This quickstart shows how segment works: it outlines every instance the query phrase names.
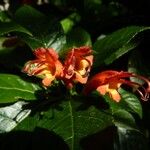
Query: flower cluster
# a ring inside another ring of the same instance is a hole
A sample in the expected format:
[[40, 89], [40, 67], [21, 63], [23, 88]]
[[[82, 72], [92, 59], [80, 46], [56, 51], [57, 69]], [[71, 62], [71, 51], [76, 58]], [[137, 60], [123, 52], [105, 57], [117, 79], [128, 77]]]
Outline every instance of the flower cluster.
[[59, 59], [59, 57], [55, 50], [51, 48], [39, 48], [34, 51], [34, 56], [35, 54], [36, 58], [35, 60], [28, 61], [25, 65], [23, 69], [23, 73], [24, 72], [31, 76], [33, 75], [39, 77], [43, 79], [42, 82], [45, 87], [46, 85], [46, 87], [51, 85], [53, 80], [57, 79], [61, 79], [65, 83], [68, 88], [72, 88], [74, 83], [81, 82], [79, 83], [85, 84], [87, 81], [91, 67], [93, 63], [93, 57], [91, 48], [87, 46], [82, 46], [84, 47], [75, 48], [71, 49], [67, 55], [63, 63]]
[[[105, 71], [99, 73], [94, 76], [88, 81], [89, 74], [91, 70], [91, 68], [93, 64], [93, 53], [92, 55], [93, 50], [89, 47], [88, 46], [85, 46], [77, 48], [72, 48], [67, 54], [65, 59], [62, 63], [59, 59], [59, 57], [55, 50], [51, 48], [39, 48], [34, 51], [34, 54], [36, 58], [35, 60], [28, 61], [25, 65], [23, 69], [23, 73], [24, 72], [31, 76], [36, 76], [42, 78], [42, 84], [46, 87], [50, 86], [55, 79], [58, 80], [62, 80], [67, 87], [67, 88], [71, 89], [74, 85], [74, 84], [78, 82], [82, 84], [86, 84], [83, 90], [83, 94], [86, 95], [90, 93], [94, 90], [97, 90], [101, 95], [105, 95], [107, 92], [111, 98], [115, 101], [118, 102], [121, 100], [121, 96], [118, 90], [123, 84], [131, 87], [141, 95], [141, 99], [144, 100], [148, 100], [149, 96], [150, 88], [150, 83], [148, 79], [142, 76], [127, 72], [123, 71], [118, 72], [118, 71], [113, 70], [109, 70]], [[145, 88], [142, 83], [134, 82], [129, 79], [132, 77], [134, 77], [143, 81], [147, 84], [147, 87]]]

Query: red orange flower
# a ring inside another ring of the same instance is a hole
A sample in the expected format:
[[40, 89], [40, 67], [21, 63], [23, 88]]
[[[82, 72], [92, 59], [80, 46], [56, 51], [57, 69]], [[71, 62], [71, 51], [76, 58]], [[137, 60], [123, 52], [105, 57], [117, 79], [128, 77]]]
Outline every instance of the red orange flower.
[[[87, 94], [94, 90], [97, 90], [100, 94], [105, 95], [107, 92], [113, 100], [117, 102], [119, 102], [121, 100], [121, 96], [119, 92], [118, 91], [119, 87], [123, 84], [125, 84], [132, 87], [141, 95], [141, 99], [146, 100], [149, 98], [150, 86], [150, 82], [145, 77], [137, 75], [132, 73], [126, 72], [121, 71], [121, 72], [116, 71], [112, 70], [107, 70], [109, 71], [104, 71], [95, 75], [86, 85], [83, 92], [85, 94]], [[142, 80], [147, 83], [148, 87], [147, 89], [142, 86], [143, 85], [129, 80], [127, 80], [131, 77], [134, 77], [139, 79]], [[143, 88], [143, 93], [138, 89], [139, 87]]]
[[48, 86], [52, 84], [51, 83], [55, 78], [59, 78], [61, 76], [63, 69], [63, 67], [61, 63], [58, 59], [58, 55], [55, 51], [54, 49], [50, 48], [39, 48], [34, 51], [34, 56], [35, 54], [36, 58], [35, 60], [28, 61], [25, 65], [23, 69], [23, 72], [25, 72], [29, 75], [31, 76], [33, 75], [39, 77], [43, 79], [42, 82], [44, 86]]
[[68, 88], [72, 88], [74, 82], [79, 82], [83, 84], [85, 84], [87, 81], [89, 73], [91, 69], [91, 67], [93, 63], [93, 59], [92, 50], [87, 46], [82, 46], [84, 47], [75, 48], [71, 49], [67, 55], [66, 59], [64, 63], [64, 70], [63, 79], [66, 84]]

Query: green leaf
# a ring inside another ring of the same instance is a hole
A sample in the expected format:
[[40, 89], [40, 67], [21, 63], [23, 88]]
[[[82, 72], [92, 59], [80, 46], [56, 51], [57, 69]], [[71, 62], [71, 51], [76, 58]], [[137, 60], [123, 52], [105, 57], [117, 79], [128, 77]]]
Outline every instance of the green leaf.
[[31, 31], [29, 31], [25, 28], [18, 24], [13, 21], [8, 21], [10, 22], [0, 22], [0, 36], [1, 36], [8, 33], [13, 32], [19, 32], [24, 33], [29, 35], [33, 35], [29, 32]]
[[[132, 94], [129, 93], [123, 90], [121, 90], [121, 95], [123, 99], [118, 103], [119, 102], [116, 102], [109, 97], [109, 95], [105, 94], [107, 95], [103, 96], [106, 102], [109, 104], [111, 112], [112, 118], [112, 120], [115, 126], [118, 126], [127, 128], [132, 129], [130, 128], [135, 129], [137, 128], [136, 125], [135, 120], [132, 114], [130, 113], [132, 112], [140, 114], [138, 115], [142, 115], [142, 114], [141, 110], [142, 112], [141, 106], [138, 99]], [[136, 106], [132, 106], [135, 104], [136, 104]]]
[[46, 17], [44, 14], [32, 7], [28, 5], [23, 5], [25, 6], [20, 7], [16, 12], [14, 17], [17, 22], [26, 28], [31, 31], [35, 34], [39, 34], [37, 33], [39, 32], [44, 29], [41, 27], [43, 26], [39, 26], [44, 24], [42, 23], [47, 23], [45, 22], [47, 18]]
[[136, 47], [139, 43], [139, 41], [138, 36], [145, 31], [150, 29], [149, 27], [132, 26], [128, 26], [130, 27], [123, 28], [119, 30], [112, 33], [113, 34], [108, 35], [105, 37], [101, 39], [98, 39], [94, 44], [93, 48], [96, 52], [95, 59], [95, 66], [100, 66], [98, 65], [106, 64], [107, 65], [112, 63], [112, 62], [125, 54]]
[[72, 13], [72, 14], [68, 16], [69, 17], [62, 19], [64, 20], [60, 20], [62, 21], [60, 22], [64, 31], [64, 33], [68, 33], [76, 23], [80, 21], [81, 18], [80, 18], [79, 14], [75, 13]]
[[[39, 113], [36, 113], [35, 116], [31, 116], [27, 118], [21, 123], [19, 124], [15, 130], [35, 131], [34, 130], [36, 127], [45, 128], [49, 130], [54, 132], [55, 134], [60, 136], [64, 141], [64, 142], [68, 144], [71, 150], [81, 149], [80, 148], [79, 143], [81, 139], [88, 135], [95, 133], [104, 129], [107, 127], [112, 125], [112, 123], [111, 116], [107, 115], [108, 114], [104, 112], [99, 110], [92, 106], [84, 111], [84, 106], [80, 103], [72, 101], [64, 101], [63, 103], [59, 104], [60, 105], [54, 104], [48, 111]], [[48, 147], [52, 149], [55, 147]], [[55, 141], [56, 143], [59, 141]]]
[[[148, 76], [150, 76], [150, 72], [149, 68], [150, 68], [149, 60], [150, 54], [149, 56], [148, 49], [150, 48], [146, 48], [146, 50], [144, 46], [143, 50], [142, 48], [140, 52], [138, 49], [132, 51], [132, 52], [129, 57], [128, 66], [128, 71], [131, 72], [141, 75]], [[138, 81], [137, 80], [137, 78], [132, 78], [132, 81], [136, 81], [135, 80], [137, 81], [135, 82], [140, 82]]]
[[58, 31], [57, 31], [55, 32], [54, 32], [50, 34], [50, 31], [49, 34], [41, 33], [40, 32], [41, 37], [31, 36], [30, 36], [23, 34], [18, 34], [19, 37], [30, 46], [31, 49], [34, 50], [37, 48], [41, 47], [50, 48], [54, 48], [57, 52], [62, 49], [66, 41], [65, 36], [61, 35], [63, 34]]
[[20, 99], [27, 100], [27, 101], [31, 100], [35, 100], [37, 99], [35, 93], [36, 92], [41, 89], [40, 88], [40, 87], [35, 84], [27, 82], [28, 81], [25, 81], [18, 76], [17, 75], [5, 74], [0, 74], [0, 103], [7, 103], [14, 102]]
[[117, 109], [119, 110], [113, 110], [113, 114], [114, 122], [115, 126], [119, 127], [123, 127], [127, 129], [127, 128], [130, 129], [135, 129], [136, 127], [135, 119], [133, 117], [128, 111], [121, 109]]
[[120, 127], [119, 126], [117, 130], [118, 134], [118, 135], [115, 141], [115, 150], [128, 150], [135, 149], [136, 146], [136, 150], [147, 150], [149, 149], [148, 146], [149, 148], [148, 143], [146, 137], [140, 132], [136, 130], [128, 129]]
[[55, 21], [57, 20], [53, 18], [49, 18], [40, 12], [33, 8], [29, 6], [25, 5], [18, 9], [15, 14], [15, 18], [17, 22], [29, 30], [32, 34], [32, 36], [27, 35], [23, 34], [18, 34], [18, 36], [26, 42], [33, 50], [39, 47], [43, 47], [47, 48], [51, 47], [58, 51], [63, 47], [66, 41], [65, 40], [65, 36], [64, 36], [62, 27], [58, 21]]
[[49, 31], [51, 27], [50, 24], [52, 24], [56, 21], [54, 19], [53, 22], [49, 20], [48, 19], [44, 14], [32, 7], [28, 5], [23, 5], [25, 6], [20, 7], [16, 12], [14, 17], [17, 23], [21, 25], [27, 29], [36, 37], [40, 37], [40, 36], [44, 38], [44, 35], [41, 35], [41, 33], [45, 33], [45, 35], [49, 33], [47, 32]]
[[74, 25], [74, 22], [70, 19], [68, 18], [66, 18], [61, 21], [61, 22], [63, 29], [65, 33], [68, 33]]
[[98, 13], [94, 13], [97, 12], [101, 11], [100, 10], [99, 8], [100, 8], [102, 4], [102, 0], [86, 0], [84, 3], [84, 8], [87, 8], [85, 10], [86, 12], [91, 11], [96, 11], [93, 13], [96, 14]]
[[7, 52], [12, 50], [14, 48], [12, 47], [7, 48], [4, 46], [4, 42], [9, 38], [1, 37], [0, 38], [0, 55], [4, 53], [8, 53]]
[[11, 131], [12, 129], [16, 127], [18, 123], [19, 123], [24, 119], [30, 114], [31, 110], [27, 109], [23, 109], [23, 106], [27, 104], [28, 103], [22, 102], [24, 101], [19, 101], [12, 105], [0, 108], [0, 133], [3, 133]]
[[76, 28], [72, 30], [71, 30], [67, 36], [66, 38], [67, 42], [67, 47], [77, 47], [86, 45], [91, 46], [92, 44], [90, 34], [88, 32], [81, 28]]
[[10, 19], [6, 11], [0, 11], [0, 21], [3, 22], [9, 22], [10, 20]]
[[122, 89], [120, 89], [119, 92], [120, 93], [122, 97], [121, 104], [119, 104], [123, 106], [121, 107], [125, 107], [123, 108], [131, 112], [138, 114], [141, 119], [142, 117], [142, 107], [140, 101], [140, 99], [139, 99], [133, 94]]
[[[122, 127], [130, 129], [136, 129], [136, 126], [135, 121], [133, 117], [129, 112], [124, 109], [118, 107], [118, 109], [113, 109], [117, 107], [111, 107], [111, 109], [109, 109], [105, 110], [99, 102], [98, 103], [96, 102], [97, 108], [94, 106], [81, 103], [80, 104], [79, 100], [83, 101], [85, 100], [78, 97], [78, 102], [77, 99], [73, 99], [70, 101], [65, 101], [61, 103], [56, 103], [52, 105], [50, 105], [47, 111], [39, 112], [38, 112], [33, 116], [31, 116], [27, 118], [21, 123], [17, 126], [15, 130], [23, 130], [32, 132], [33, 131], [38, 127], [47, 129], [54, 132], [55, 134], [60, 136], [64, 141], [64, 142], [68, 144], [71, 150], [81, 149], [79, 144], [81, 140], [87, 136], [91, 135], [98, 132], [102, 131], [108, 127], [114, 125], [118, 127]], [[88, 98], [87, 101], [94, 101], [94, 99], [92, 98]], [[101, 97], [96, 97], [98, 98], [96, 101], [102, 101]], [[54, 97], [50, 100], [55, 101]], [[114, 104], [118, 105], [120, 104], [116, 103]], [[34, 109], [35, 111], [35, 107], [33, 107]], [[45, 105], [48, 106], [48, 104]], [[43, 109], [45, 108], [44, 106]]]
[[115, 111], [121, 109], [129, 112], [130, 113], [137, 114], [141, 119], [142, 117], [142, 107], [140, 101], [141, 100], [136, 97], [138, 96], [134, 96], [136, 95], [132, 93], [125, 90], [121, 88], [118, 91], [121, 95], [122, 98], [121, 99], [119, 103], [118, 103], [113, 100], [107, 95], [104, 96], [105, 100], [109, 103], [110, 107], [113, 110], [111, 111]]

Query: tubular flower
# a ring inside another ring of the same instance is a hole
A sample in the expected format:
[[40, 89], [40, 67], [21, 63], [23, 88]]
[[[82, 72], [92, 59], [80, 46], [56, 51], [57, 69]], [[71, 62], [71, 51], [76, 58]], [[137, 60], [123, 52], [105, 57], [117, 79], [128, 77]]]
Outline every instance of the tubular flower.
[[61, 63], [58, 59], [58, 55], [55, 51], [54, 49], [50, 48], [39, 48], [34, 51], [34, 56], [35, 54], [36, 58], [35, 60], [28, 61], [25, 65], [22, 71], [26, 73], [30, 76], [35, 76], [39, 77], [43, 79], [42, 82], [44, 86], [48, 86], [52, 84], [51, 83], [55, 78], [59, 78], [61, 76], [63, 69], [63, 67]]
[[[100, 94], [105, 95], [107, 92], [111, 98], [115, 101], [118, 102], [121, 100], [121, 96], [118, 91], [119, 87], [123, 84], [127, 85], [133, 88], [141, 95], [141, 99], [147, 101], [149, 97], [150, 88], [150, 84], [149, 80], [142, 76], [137, 75], [132, 73], [122, 71], [120, 72], [112, 70], [108, 70], [97, 74], [90, 80], [89, 81], [86, 85], [83, 91], [84, 94], [86, 95], [92, 91], [95, 90], [97, 90]], [[134, 77], [143, 81], [146, 83], [147, 83], [148, 88], [144, 88], [143, 85], [135, 82], [130, 81], [129, 79], [130, 77]], [[141, 90], [138, 89], [141, 88]]]
[[91, 67], [93, 63], [93, 59], [92, 50], [87, 46], [82, 46], [84, 47], [74, 48], [68, 53], [64, 63], [63, 79], [68, 88], [72, 88], [74, 82], [79, 82], [83, 84], [85, 84], [87, 81]]

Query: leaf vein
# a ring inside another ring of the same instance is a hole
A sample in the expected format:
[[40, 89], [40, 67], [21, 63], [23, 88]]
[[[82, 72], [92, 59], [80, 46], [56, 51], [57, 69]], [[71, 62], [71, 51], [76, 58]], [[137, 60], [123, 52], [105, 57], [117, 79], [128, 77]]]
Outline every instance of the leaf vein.
[[16, 90], [24, 92], [32, 93], [33, 95], [34, 92], [24, 89], [15, 88], [13, 87], [14, 88], [4, 87], [0, 87], [0, 89], [9, 90]]

